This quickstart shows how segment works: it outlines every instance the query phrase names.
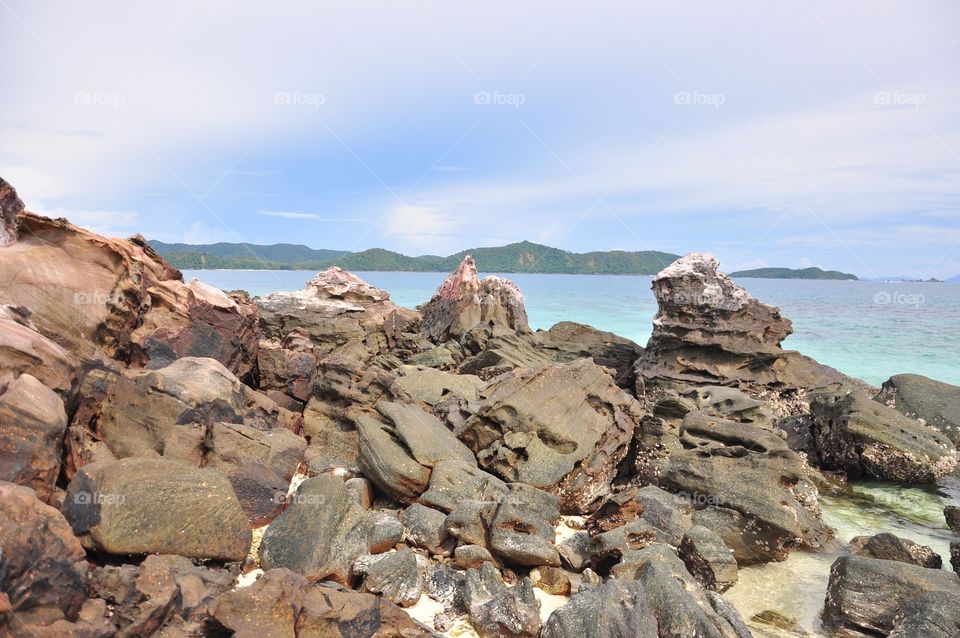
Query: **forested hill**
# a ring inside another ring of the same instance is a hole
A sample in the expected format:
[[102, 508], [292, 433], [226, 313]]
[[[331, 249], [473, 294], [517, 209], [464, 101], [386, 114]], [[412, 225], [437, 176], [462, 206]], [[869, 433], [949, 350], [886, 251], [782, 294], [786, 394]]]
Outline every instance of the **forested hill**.
[[445, 272], [454, 270], [467, 253], [475, 258], [479, 269], [485, 272], [515, 273], [626, 274], [653, 275], [680, 256], [657, 251], [601, 251], [585, 253], [575, 253], [525, 241], [500, 247], [478, 247], [445, 257], [428, 255], [412, 257], [378, 248], [357, 252], [317, 249], [291, 244], [258, 245], [243, 243], [221, 243], [206, 245], [172, 244], [151, 240], [150, 245], [176, 267], [184, 269], [291, 269], [318, 270], [335, 265], [351, 271], [406, 271]]
[[729, 274], [730, 277], [751, 278], [794, 279], [839, 280], [858, 280], [857, 275], [830, 270], [826, 271], [816, 267], [802, 269], [780, 268], [763, 268], [733, 272]]

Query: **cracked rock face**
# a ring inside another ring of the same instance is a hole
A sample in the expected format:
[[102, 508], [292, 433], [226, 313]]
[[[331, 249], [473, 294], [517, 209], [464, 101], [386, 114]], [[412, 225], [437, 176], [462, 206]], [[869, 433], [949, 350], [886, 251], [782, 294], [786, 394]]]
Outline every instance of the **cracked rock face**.
[[7, 246], [15, 242], [17, 238], [17, 215], [24, 210], [24, 205], [18, 196], [14, 188], [2, 178], [0, 178], [0, 247]]
[[468, 255], [456, 270], [447, 277], [429, 302], [422, 307], [423, 314], [422, 331], [437, 342], [459, 338], [478, 325], [499, 325], [518, 332], [530, 332], [522, 294], [513, 282], [493, 276], [479, 280], [475, 260]]
[[486, 396], [475, 415], [468, 419], [459, 437], [476, 453], [481, 466], [509, 481], [522, 482], [560, 496], [562, 511], [588, 512], [609, 490], [617, 465], [625, 455], [642, 410], [640, 403], [616, 386], [608, 371], [583, 358], [570, 364], [548, 365], [512, 372], [486, 389]]
[[653, 322], [653, 333], [639, 364], [638, 372], [645, 382], [654, 382], [785, 387], [817, 387], [840, 378], [839, 373], [794, 352], [784, 351], [779, 345], [792, 331], [791, 321], [780, 316], [779, 309], [762, 303], [718, 270], [719, 261], [710, 255], [691, 253], [677, 260], [654, 277], [652, 288], [660, 308]]

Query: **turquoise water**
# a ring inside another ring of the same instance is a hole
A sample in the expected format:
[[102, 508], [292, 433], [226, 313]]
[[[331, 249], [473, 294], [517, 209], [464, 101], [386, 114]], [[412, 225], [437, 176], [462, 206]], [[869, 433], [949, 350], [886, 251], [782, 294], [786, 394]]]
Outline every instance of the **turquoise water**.
[[[894, 283], [855, 281], [821, 281], [744, 279], [737, 282], [764, 302], [780, 307], [783, 315], [793, 321], [794, 333], [783, 343], [786, 348], [795, 349], [845, 373], [877, 385], [896, 373], [913, 372], [953, 384], [960, 384], [960, 285], [941, 283]], [[649, 276], [511, 274], [505, 276], [517, 282], [524, 294], [531, 327], [546, 329], [562, 319], [580, 322], [627, 337], [643, 345], [648, 340], [657, 306], [651, 291]], [[186, 278], [196, 277], [209, 284], [225, 289], [243, 289], [257, 296], [276, 291], [300, 289], [315, 273], [307, 271], [259, 271], [209, 270], [183, 272]], [[428, 301], [446, 273], [358, 272], [363, 279], [390, 292], [394, 302], [409, 308]]]

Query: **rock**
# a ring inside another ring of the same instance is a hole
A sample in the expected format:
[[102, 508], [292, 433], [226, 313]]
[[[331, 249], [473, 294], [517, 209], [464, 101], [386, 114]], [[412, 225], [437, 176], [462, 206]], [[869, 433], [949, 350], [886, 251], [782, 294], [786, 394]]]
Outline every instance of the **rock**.
[[886, 404], [908, 417], [923, 420], [927, 425], [936, 429], [956, 444], [960, 441], [960, 387], [933, 380], [918, 374], [900, 374], [892, 377], [883, 384], [881, 391], [874, 399], [880, 402]]
[[462, 569], [480, 568], [485, 562], [494, 563], [493, 555], [485, 548], [480, 545], [460, 545], [455, 548], [454, 556], [457, 566]]
[[484, 563], [481, 568], [468, 570], [466, 577], [466, 601], [469, 611], [470, 623], [482, 638], [533, 638], [537, 636], [541, 623], [539, 615], [540, 605], [534, 594], [529, 578], [522, 579], [515, 587], [506, 587], [497, 571], [491, 563]]
[[577, 593], [569, 602], [552, 613], [543, 628], [541, 638], [658, 638], [663, 635], [658, 633], [657, 622], [642, 585], [635, 581], [623, 581], [614, 579], [603, 584]]
[[471, 464], [458, 460], [438, 461], [430, 475], [429, 489], [418, 498], [420, 503], [449, 513], [464, 501], [488, 501], [499, 502], [509, 489], [506, 483]]
[[407, 365], [398, 369], [396, 383], [400, 388], [415, 400], [430, 406], [434, 406], [450, 395], [469, 400], [477, 400], [479, 396], [479, 391], [487, 384], [477, 376], [466, 374], [454, 374], [424, 367]]
[[944, 509], [944, 515], [948, 526], [955, 535], [960, 535], [960, 507], [956, 506], [946, 506]]
[[303, 481], [293, 496], [290, 506], [270, 524], [263, 536], [260, 546], [260, 561], [264, 569], [286, 568], [301, 574], [314, 582], [328, 579], [347, 585], [351, 583], [351, 567], [356, 559], [363, 555], [386, 551], [401, 540], [403, 529], [395, 517], [365, 510], [352, 499], [349, 491], [340, 479], [329, 475], [322, 475]]
[[942, 558], [930, 547], [919, 545], [908, 539], [901, 538], [889, 533], [883, 533], [873, 536], [859, 536], [852, 539], [849, 549], [855, 555], [878, 559], [896, 561], [933, 569], [940, 569], [943, 564]]
[[534, 566], [543, 565], [559, 567], [560, 558], [555, 546], [555, 527], [560, 518], [557, 499], [551, 495], [516, 484], [510, 484], [510, 491], [499, 504], [490, 522], [489, 536], [491, 552], [510, 563], [523, 566]]
[[359, 465], [362, 472], [382, 491], [388, 496], [404, 504], [413, 503], [427, 488], [431, 470], [417, 462], [411, 455], [404, 441], [399, 439], [397, 430], [390, 425], [370, 416], [363, 415], [358, 417], [356, 423], [360, 447]]
[[423, 314], [422, 331], [437, 343], [458, 338], [477, 325], [499, 325], [518, 332], [530, 332], [522, 294], [517, 286], [508, 280], [492, 276], [479, 280], [475, 260], [468, 254], [453, 273], [449, 275], [437, 290], [429, 302], [421, 308]]
[[[465, 574], [456, 571], [448, 565], [444, 564], [431, 562], [427, 567], [424, 574], [424, 592], [427, 596], [443, 605], [446, 612], [455, 615], [465, 615], [467, 611], [465, 603]], [[480, 566], [482, 561], [472, 565], [466, 568]]]
[[896, 623], [893, 631], [889, 634], [887, 638], [951, 638], [960, 634], [960, 594], [955, 593], [936, 592], [922, 594], [905, 602], [898, 616], [903, 616]]
[[893, 561], [843, 555], [832, 564], [826, 598], [823, 619], [828, 630], [847, 636], [884, 636], [890, 633], [894, 627], [900, 607], [907, 601], [924, 593], [941, 592], [960, 594], [960, 579], [956, 574], [940, 570], [935, 570]]
[[532, 368], [548, 363], [554, 363], [553, 357], [543, 349], [543, 341], [539, 334], [519, 333], [502, 326], [478, 326], [461, 338], [466, 342], [465, 350], [472, 355], [461, 362], [458, 369], [459, 374], [476, 375], [485, 380], [493, 379], [507, 372], [521, 368]]
[[589, 550], [591, 538], [589, 533], [585, 531], [578, 531], [557, 544], [557, 550], [564, 565], [575, 572], [582, 572], [590, 563], [590, 554]]
[[709, 255], [691, 253], [677, 260], [654, 277], [652, 287], [659, 306], [650, 340], [638, 364], [638, 375], [645, 384], [671, 385], [678, 382], [705, 385], [729, 385], [756, 388], [814, 388], [842, 379], [839, 373], [797, 353], [783, 350], [779, 345], [792, 331], [791, 322], [781, 316], [778, 309], [760, 302], [718, 270], [719, 260]]
[[84, 549], [74, 536], [69, 525], [60, 512], [39, 500], [34, 490], [7, 482], [0, 482], [0, 583], [0, 605], [6, 608], [0, 615], [0, 634], [8, 635], [9, 611], [15, 616], [14, 624], [23, 635], [31, 635], [58, 621], [75, 622], [88, 595], [89, 587]]
[[717, 534], [700, 525], [693, 527], [686, 532], [678, 549], [679, 556], [683, 561], [689, 573], [707, 590], [723, 593], [738, 581], [738, 566], [732, 552]]
[[417, 503], [413, 503], [399, 516], [404, 528], [404, 539], [415, 546], [428, 550], [432, 555], [449, 556], [453, 550], [449, 541], [449, 535], [445, 527], [446, 516], [440, 512]]
[[595, 535], [613, 530], [634, 522], [639, 518], [653, 528], [657, 541], [679, 546], [684, 534], [693, 524], [691, 518], [692, 508], [688, 499], [681, 495], [672, 494], [656, 486], [650, 485], [640, 488], [630, 486], [605, 498], [598, 509], [587, 519], [586, 528]]
[[139, 457], [85, 465], [74, 477], [68, 487], [62, 509], [74, 532], [92, 547], [113, 555], [172, 554], [193, 558], [238, 561], [246, 557], [251, 546], [251, 528], [227, 478], [213, 469], [198, 469], [177, 461], [159, 458]]
[[556, 567], [545, 566], [536, 568], [537, 576], [533, 582], [534, 586], [549, 594], [556, 595], [569, 596], [571, 592], [571, 585], [570, 578], [567, 573]]
[[308, 334], [317, 355], [321, 357], [352, 341], [361, 342], [374, 354], [390, 347], [387, 333], [405, 329], [417, 317], [416, 313], [392, 304], [388, 293], [337, 267], [331, 267], [321, 272], [308, 282], [304, 289], [294, 292], [276, 292], [256, 300], [261, 319], [260, 323], [265, 337], [282, 341], [297, 328]]
[[707, 590], [706, 595], [713, 609], [719, 617], [726, 621], [731, 627], [736, 638], [753, 638], [753, 634], [746, 624], [734, 605], [720, 594], [713, 591]]
[[25, 306], [0, 306], [0, 357], [2, 374], [7, 380], [26, 374], [35, 378], [65, 401], [72, 397], [76, 389], [79, 363], [73, 355], [53, 341], [42, 335], [30, 318], [33, 314]]
[[643, 352], [643, 348], [632, 341], [610, 332], [601, 331], [587, 325], [566, 321], [556, 324], [547, 331], [540, 334], [543, 343], [542, 348], [552, 354], [552, 358], [558, 362], [565, 363], [581, 358], [590, 358], [598, 365], [613, 370], [615, 383], [622, 388], [632, 390], [636, 384], [635, 364]]
[[953, 472], [957, 464], [957, 454], [952, 442], [934, 429], [870, 399], [867, 395], [859, 391], [840, 392], [825, 391], [812, 396], [810, 405], [812, 428], [820, 462], [824, 468], [846, 471], [851, 477], [866, 476], [878, 479], [912, 483], [929, 483]]
[[951, 541], [950, 546], [950, 563], [954, 572], [960, 574], [960, 541]]
[[367, 638], [430, 638], [431, 632], [417, 623], [393, 603], [372, 595], [313, 586], [303, 577], [284, 569], [267, 571], [252, 586], [227, 592], [218, 597], [211, 608], [212, 623], [208, 635], [220, 635], [217, 631], [240, 638], [261, 638], [265, 636], [297, 636], [301, 638], [352, 638], [356, 636]]
[[24, 209], [24, 204], [17, 194], [14, 188], [4, 179], [0, 177], [0, 247], [4, 247], [16, 242], [18, 235], [18, 216]]
[[399, 551], [385, 554], [377, 557], [367, 569], [362, 585], [362, 591], [378, 594], [402, 607], [408, 607], [416, 604], [420, 597], [423, 587], [423, 583], [414, 552], [408, 548]]
[[39, 331], [84, 361], [112, 358], [124, 364], [160, 368], [184, 356], [215, 358], [240, 378], [248, 377], [255, 365], [259, 338], [256, 306], [194, 280], [185, 284], [180, 272], [170, 266], [139, 235], [126, 240], [105, 238], [61, 220], [53, 220], [24, 211], [17, 215], [18, 240], [0, 252], [0, 271], [18, 273], [18, 277], [7, 277], [0, 281], [0, 303], [30, 307]]
[[477, 455], [481, 465], [508, 480], [526, 483], [559, 495], [563, 512], [581, 513], [590, 510], [608, 492], [618, 464], [626, 454], [634, 429], [643, 411], [639, 403], [615, 385], [607, 371], [588, 360], [579, 360], [568, 364], [547, 365], [506, 375], [486, 389], [486, 398], [475, 415], [468, 420], [460, 437]]
[[263, 391], [277, 391], [305, 404], [309, 400], [317, 374], [318, 359], [313, 345], [306, 331], [301, 328], [293, 328], [281, 341], [271, 340], [262, 340], [259, 345], [258, 358], [259, 388]]
[[375, 498], [375, 494], [372, 483], [367, 479], [360, 477], [356, 477], [346, 480], [344, 483], [352, 500], [364, 509], [371, 509]]

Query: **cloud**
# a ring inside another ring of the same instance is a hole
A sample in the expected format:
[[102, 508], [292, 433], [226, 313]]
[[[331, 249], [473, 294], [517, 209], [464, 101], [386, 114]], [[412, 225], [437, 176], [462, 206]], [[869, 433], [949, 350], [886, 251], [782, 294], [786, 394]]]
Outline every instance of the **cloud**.
[[180, 236], [179, 242], [190, 244], [209, 244], [223, 242], [240, 242], [244, 240], [234, 232], [221, 227], [211, 227], [200, 221], [196, 221], [187, 228]]
[[392, 207], [386, 216], [382, 225], [383, 233], [387, 236], [400, 239], [414, 251], [425, 252], [441, 252], [449, 248], [451, 238], [456, 237], [462, 225], [462, 220], [437, 206], [425, 205], [404, 204]]
[[362, 218], [337, 217], [331, 216], [322, 216], [317, 213], [290, 211], [258, 211], [257, 215], [295, 220], [311, 220], [338, 223], [363, 223], [370, 222], [370, 219]]

